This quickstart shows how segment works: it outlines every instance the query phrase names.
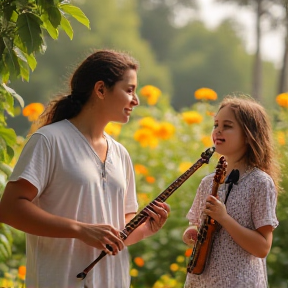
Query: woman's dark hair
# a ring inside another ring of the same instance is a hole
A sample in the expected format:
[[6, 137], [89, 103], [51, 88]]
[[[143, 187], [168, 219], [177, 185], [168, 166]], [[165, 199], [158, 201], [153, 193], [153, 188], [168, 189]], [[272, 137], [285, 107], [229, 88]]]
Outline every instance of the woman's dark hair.
[[123, 52], [119, 52], [112, 50], [98, 50], [85, 59], [78, 67], [72, 76], [70, 83], [70, 95], [60, 96], [49, 102], [48, 106], [40, 117], [38, 126], [40, 127], [66, 119], [73, 118], [79, 114], [83, 106], [89, 99], [94, 88], [95, 83], [99, 81], [103, 81], [106, 87], [111, 89], [114, 87], [115, 83], [121, 80], [125, 72], [129, 69], [133, 69], [137, 71], [138, 67], [138, 62], [128, 54]]

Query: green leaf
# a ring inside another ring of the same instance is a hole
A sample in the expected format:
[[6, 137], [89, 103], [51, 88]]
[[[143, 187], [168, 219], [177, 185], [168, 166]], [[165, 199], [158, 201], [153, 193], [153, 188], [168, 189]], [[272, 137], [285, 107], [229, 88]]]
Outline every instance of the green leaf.
[[45, 13], [41, 15], [41, 19], [43, 22], [43, 26], [47, 31], [51, 37], [51, 38], [55, 40], [58, 39], [59, 33], [57, 29], [52, 25], [48, 17], [48, 14]]
[[6, 173], [7, 178], [10, 177], [11, 174], [13, 170], [10, 166], [2, 162], [0, 162], [0, 171], [2, 171], [5, 175]]
[[0, 83], [0, 87], [1, 86], [10, 94], [15, 98], [17, 99], [21, 107], [24, 108], [24, 101], [22, 97], [18, 94], [13, 89], [9, 87], [5, 84], [3, 82], [2, 86]]
[[14, 115], [14, 100], [13, 96], [9, 93], [5, 93], [5, 99], [6, 97], [4, 104], [4, 108], [9, 115], [13, 117]]
[[81, 9], [75, 6], [68, 4], [60, 4], [59, 7], [62, 11], [70, 15], [74, 18], [79, 22], [86, 26], [86, 27], [90, 29], [90, 22], [88, 18], [86, 16], [82, 11]]
[[9, 146], [11, 147], [15, 145], [17, 136], [16, 135], [15, 131], [11, 128], [7, 128], [0, 126], [0, 138], [4, 139], [5, 143], [6, 141], [7, 146]]
[[73, 33], [74, 35], [72, 27], [69, 21], [68, 21], [64, 15], [62, 15], [60, 25], [61, 27], [66, 33], [70, 39], [71, 41], [73, 38]]
[[6, 158], [5, 156], [6, 163], [10, 163], [13, 158], [15, 153], [14, 152], [13, 148], [9, 146], [7, 146], [6, 151]]
[[9, 70], [5, 64], [4, 61], [0, 61], [0, 83], [7, 83], [9, 79], [10, 75]]
[[14, 47], [14, 50], [18, 58], [18, 63], [20, 68], [20, 72], [21, 78], [28, 82], [29, 80], [29, 78], [30, 72], [26, 54], [17, 47]]
[[55, 29], [60, 25], [61, 19], [61, 14], [58, 8], [54, 6], [52, 6], [47, 9], [48, 17], [52, 25]]
[[4, 52], [4, 60], [5, 64], [8, 68], [11, 76], [12, 75], [13, 75], [17, 77], [20, 73], [20, 68], [18, 63], [17, 58], [14, 51], [13, 50], [13, 42], [9, 39], [6, 37], [4, 37], [3, 40], [6, 48]]
[[18, 33], [22, 42], [26, 45], [28, 54], [39, 51], [43, 42], [42, 35], [41, 24], [42, 26], [42, 21], [39, 17], [34, 14], [28, 12], [20, 15], [19, 16], [17, 21]]

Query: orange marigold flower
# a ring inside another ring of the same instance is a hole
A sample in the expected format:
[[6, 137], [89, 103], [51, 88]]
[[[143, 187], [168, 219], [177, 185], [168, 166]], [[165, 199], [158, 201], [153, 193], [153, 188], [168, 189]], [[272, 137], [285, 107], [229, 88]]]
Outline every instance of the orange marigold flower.
[[187, 250], [186, 248], [185, 255], [186, 257], [190, 257], [192, 252], [192, 248], [188, 248]]
[[179, 265], [175, 263], [174, 263], [170, 265], [170, 270], [174, 272], [177, 272], [175, 271], [179, 270]]
[[147, 86], [142, 87], [140, 91], [140, 93], [142, 96], [147, 98], [147, 101], [149, 105], [155, 105], [157, 103], [158, 99], [159, 98], [161, 94], [161, 90], [154, 86], [150, 85], [145, 85]]
[[115, 137], [119, 136], [119, 135], [121, 131], [122, 125], [118, 123], [109, 122], [106, 126], [105, 128], [105, 132], [110, 135]]
[[146, 179], [147, 182], [151, 184], [153, 184], [155, 182], [155, 178], [152, 176], [147, 176]]
[[212, 140], [210, 136], [203, 136], [201, 139], [201, 140], [205, 147], [211, 147], [213, 144]]
[[209, 88], [207, 88], [203, 87], [205, 88], [201, 88], [197, 90], [196, 90], [194, 95], [197, 100], [213, 100], [213, 101], [217, 99], [217, 93], [213, 90]]
[[285, 133], [283, 131], [279, 131], [277, 134], [277, 138], [278, 142], [280, 145], [284, 145], [286, 144]]
[[146, 147], [148, 146], [152, 148], [153, 148], [157, 147], [158, 143], [158, 140], [151, 129], [143, 128], [138, 130], [137, 130], [134, 135], [134, 139], [139, 142], [142, 147]]
[[22, 115], [29, 118], [27, 119], [31, 122], [36, 121], [40, 115], [41, 115], [44, 110], [44, 105], [40, 103], [32, 103], [23, 108]]
[[192, 166], [192, 162], [183, 162], [179, 165], [179, 169], [181, 173], [183, 173], [187, 170]]
[[139, 257], [135, 257], [134, 259], [134, 263], [139, 267], [143, 267], [144, 266], [144, 262], [143, 258]]
[[166, 122], [162, 122], [161, 124], [160, 122], [157, 128], [156, 134], [159, 138], [167, 140], [168, 139], [173, 135], [175, 131], [175, 126], [170, 123]]
[[194, 111], [186, 111], [188, 112], [183, 112], [182, 115], [183, 120], [188, 124], [201, 123], [203, 119], [203, 117], [198, 112]]
[[286, 108], [288, 108], [288, 91], [287, 93], [283, 93], [279, 94], [276, 98], [276, 102], [277, 102], [279, 106]]
[[20, 279], [25, 280], [26, 272], [26, 266], [22, 266], [24, 265], [20, 266], [19, 265], [18, 272], [18, 276]]
[[140, 174], [147, 175], [148, 173], [148, 169], [143, 165], [139, 164], [135, 164], [134, 166], [135, 172], [136, 174]]

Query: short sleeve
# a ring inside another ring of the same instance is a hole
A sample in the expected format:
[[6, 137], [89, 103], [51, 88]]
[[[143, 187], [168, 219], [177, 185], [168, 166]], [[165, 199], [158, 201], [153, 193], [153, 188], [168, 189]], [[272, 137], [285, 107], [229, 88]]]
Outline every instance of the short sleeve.
[[256, 229], [263, 226], [270, 225], [275, 229], [279, 223], [276, 216], [276, 211], [277, 195], [275, 186], [272, 179], [267, 175], [263, 180], [262, 176], [261, 182], [256, 183], [253, 197], [252, 206], [252, 220]]
[[196, 226], [200, 225], [201, 212], [203, 210], [201, 209], [202, 205], [201, 203], [203, 202], [201, 196], [204, 192], [204, 181], [202, 180], [198, 188], [192, 205], [186, 216], [186, 217], [191, 225], [196, 225]]
[[52, 161], [51, 156], [51, 152], [49, 146], [48, 141], [45, 136], [41, 134], [35, 133], [30, 138], [24, 147], [16, 165], [8, 181], [16, 181], [21, 178], [29, 181], [32, 185], [36, 187], [38, 191], [38, 197], [47, 186], [51, 172], [51, 163]]

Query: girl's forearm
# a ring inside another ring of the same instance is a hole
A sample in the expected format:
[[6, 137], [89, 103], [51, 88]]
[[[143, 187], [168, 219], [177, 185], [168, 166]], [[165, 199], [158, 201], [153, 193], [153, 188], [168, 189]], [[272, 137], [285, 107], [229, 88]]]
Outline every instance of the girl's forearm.
[[269, 252], [271, 247], [271, 240], [266, 238], [261, 234], [257, 231], [246, 228], [241, 225], [228, 214], [227, 217], [220, 223], [224, 229], [228, 232], [235, 242], [244, 249], [244, 250], [253, 255], [260, 258], [265, 258]]

